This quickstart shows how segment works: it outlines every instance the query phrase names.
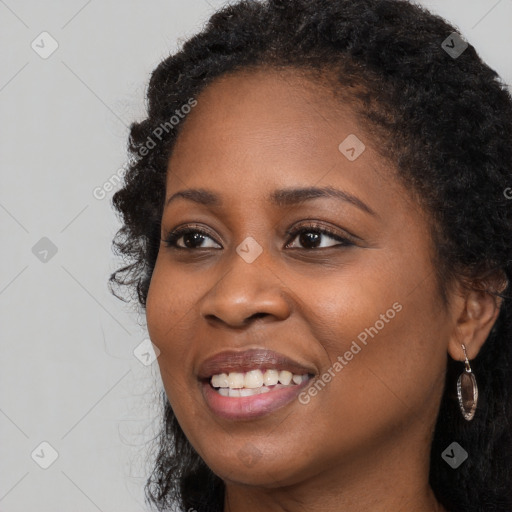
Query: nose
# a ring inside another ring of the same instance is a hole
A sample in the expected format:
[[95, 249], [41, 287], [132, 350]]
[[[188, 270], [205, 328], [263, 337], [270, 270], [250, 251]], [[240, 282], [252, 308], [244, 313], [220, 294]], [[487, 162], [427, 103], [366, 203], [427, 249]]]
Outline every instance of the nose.
[[265, 264], [269, 259], [264, 257], [264, 253], [251, 263], [247, 263], [235, 251], [230, 259], [228, 269], [217, 279], [212, 287], [203, 297], [200, 309], [201, 316], [210, 322], [221, 323], [234, 328], [246, 327], [251, 321], [260, 318], [264, 318], [268, 321], [284, 320], [290, 315], [291, 303], [286, 293], [287, 287], [270, 266]]

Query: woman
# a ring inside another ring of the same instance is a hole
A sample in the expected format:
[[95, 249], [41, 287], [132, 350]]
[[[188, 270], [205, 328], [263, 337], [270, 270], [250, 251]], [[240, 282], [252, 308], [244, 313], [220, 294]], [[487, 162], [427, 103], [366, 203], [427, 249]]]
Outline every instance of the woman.
[[228, 511], [512, 511], [512, 443], [510, 426], [512, 406], [510, 281], [512, 256], [512, 204], [506, 191], [512, 184], [512, 100], [504, 84], [447, 22], [404, 0], [270, 0], [266, 2], [243, 1], [214, 14], [203, 31], [186, 42], [180, 52], [164, 60], [153, 73], [148, 90], [148, 118], [132, 125], [130, 137], [131, 166], [113, 202], [124, 222], [114, 244], [130, 263], [111, 276], [112, 284], [131, 286], [145, 311], [150, 337], [160, 352], [158, 360], [164, 387], [164, 420], [155, 467], [146, 487], [148, 500], [161, 510]]

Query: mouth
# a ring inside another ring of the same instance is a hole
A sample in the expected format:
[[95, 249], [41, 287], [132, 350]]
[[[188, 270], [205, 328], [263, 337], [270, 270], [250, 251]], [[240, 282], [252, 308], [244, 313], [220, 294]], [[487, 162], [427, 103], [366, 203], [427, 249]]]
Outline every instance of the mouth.
[[273, 390], [299, 385], [303, 382], [309, 380], [309, 374], [294, 374], [287, 370], [278, 370], [274, 368], [265, 370], [258, 369], [254, 369], [244, 373], [240, 372], [221, 373], [212, 376], [209, 382], [212, 388], [222, 396], [237, 397], [244, 397], [267, 393]]
[[211, 411], [221, 417], [228, 419], [254, 419], [268, 414], [290, 403], [317, 373], [315, 369], [308, 365], [304, 365], [281, 354], [267, 350], [254, 349], [242, 352], [223, 352], [205, 361], [200, 367], [199, 378], [202, 384], [202, 391], [206, 402]]

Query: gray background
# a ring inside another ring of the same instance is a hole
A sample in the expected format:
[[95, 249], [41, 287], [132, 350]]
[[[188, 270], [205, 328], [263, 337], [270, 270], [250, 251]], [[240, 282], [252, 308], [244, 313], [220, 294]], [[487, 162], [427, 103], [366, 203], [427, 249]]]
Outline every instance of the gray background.
[[[144, 93], [151, 70], [183, 40], [199, 30], [212, 11], [226, 2], [210, 0], [103, 0], [62, 0], [49, 2], [0, 0], [0, 31], [3, 41], [0, 51], [0, 129], [1, 161], [0, 214], [2, 257], [0, 272], [0, 329], [2, 346], [0, 364], [0, 512], [40, 511], [135, 512], [145, 510], [142, 489], [148, 467], [146, 460], [147, 443], [155, 433], [160, 410], [155, 398], [161, 386], [157, 363], [143, 364], [133, 352], [147, 337], [143, 319], [133, 305], [126, 305], [111, 296], [105, 282], [117, 264], [109, 244], [119, 225], [109, 205], [114, 190], [104, 190], [104, 199], [97, 199], [93, 192], [113, 178], [126, 160], [125, 149], [129, 123], [144, 116]], [[508, 84], [512, 83], [512, 0], [433, 0], [421, 2], [452, 22]], [[39, 36], [45, 30], [58, 44], [57, 50], [45, 60], [39, 55], [52, 49], [49, 36]], [[52, 450], [41, 442], [48, 442], [59, 455], [46, 470], [40, 466], [52, 462]]]

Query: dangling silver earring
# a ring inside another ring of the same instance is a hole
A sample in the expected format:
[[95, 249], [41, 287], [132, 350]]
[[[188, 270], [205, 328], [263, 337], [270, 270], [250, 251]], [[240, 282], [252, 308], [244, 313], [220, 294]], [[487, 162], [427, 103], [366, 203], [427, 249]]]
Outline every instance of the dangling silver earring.
[[463, 417], [468, 421], [472, 420], [476, 410], [478, 398], [478, 389], [475, 377], [472, 371], [467, 356], [465, 344], [462, 345], [465, 357], [465, 368], [463, 372], [459, 377], [457, 381], [457, 393], [460, 407]]

